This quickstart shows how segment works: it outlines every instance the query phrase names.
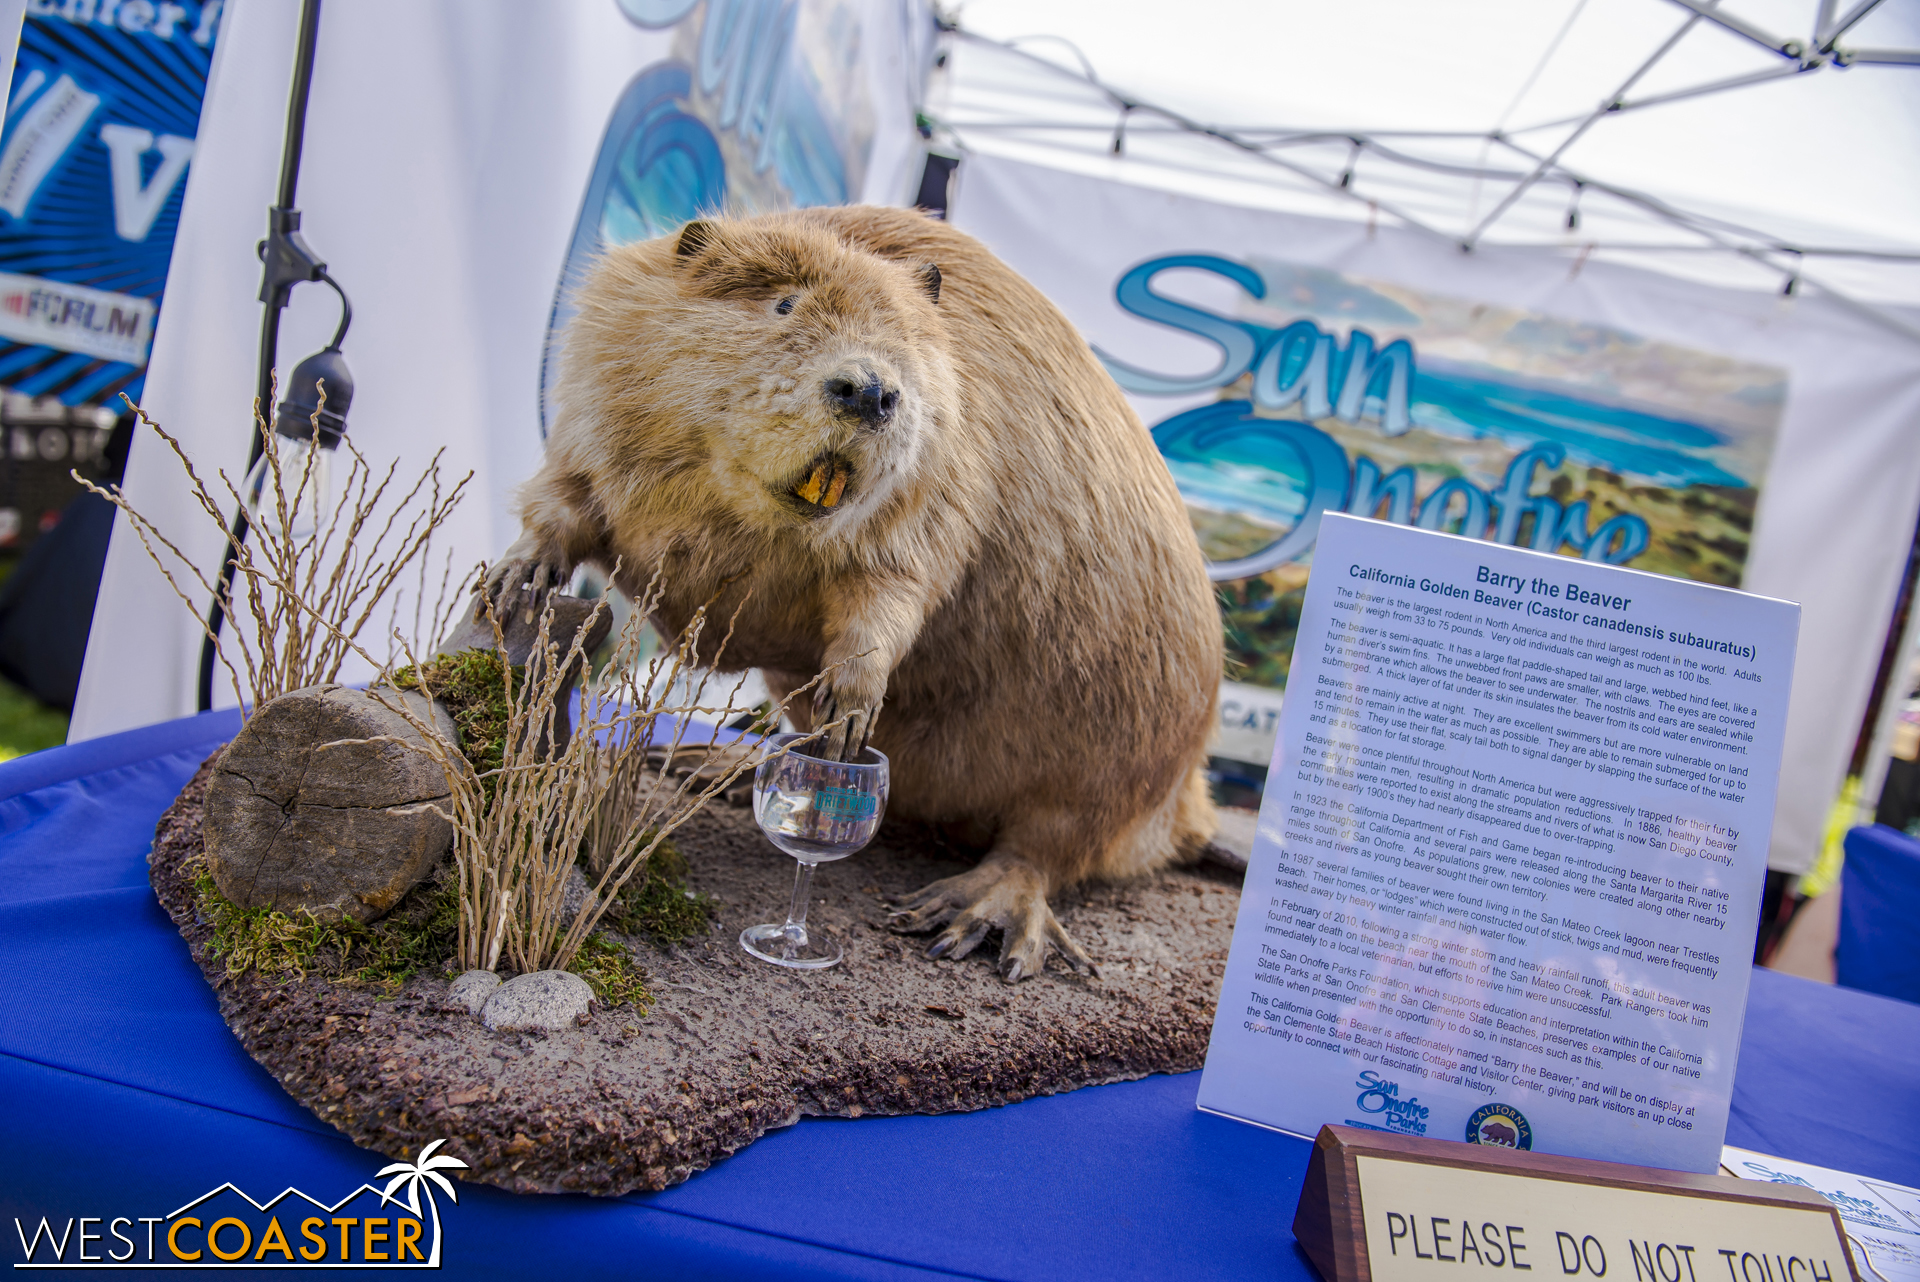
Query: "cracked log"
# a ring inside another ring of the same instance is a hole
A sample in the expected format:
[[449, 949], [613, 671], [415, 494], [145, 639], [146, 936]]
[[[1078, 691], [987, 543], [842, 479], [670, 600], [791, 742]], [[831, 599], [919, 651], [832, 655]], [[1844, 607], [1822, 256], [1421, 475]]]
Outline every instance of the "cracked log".
[[[281, 695], [256, 712], [218, 761], [207, 787], [205, 830], [208, 866], [221, 893], [239, 907], [309, 912], [321, 920], [371, 922], [385, 913], [446, 854], [452, 826], [433, 808], [448, 809], [449, 791], [444, 772], [426, 752], [408, 745], [422, 740], [405, 718], [364, 691], [337, 685], [319, 685]], [[430, 715], [449, 743], [459, 741], [450, 717], [417, 694], [402, 695], [389, 689], [379, 695], [389, 703], [402, 699], [420, 720]], [[387, 736], [401, 742], [341, 743]]]
[[[303, 910], [326, 922], [349, 917], [366, 924], [384, 915], [447, 854], [452, 826], [433, 807], [449, 810], [450, 793], [444, 773], [428, 753], [405, 745], [421, 740], [407, 719], [366, 692], [339, 685], [318, 685], [280, 695], [256, 711], [216, 764], [206, 791], [205, 844], [208, 865], [220, 893], [242, 909], [269, 907], [290, 913]], [[551, 601], [548, 637], [563, 655], [583, 627], [582, 649], [589, 653], [605, 639], [611, 626], [609, 611], [594, 612], [594, 603], [555, 592], [505, 619], [500, 643], [510, 665], [526, 665], [539, 639], [538, 609]], [[497, 644], [478, 594], [438, 652], [444, 655]], [[400, 698], [424, 722], [428, 708], [446, 742], [458, 744], [458, 733], [445, 710], [420, 696], [384, 689], [379, 695], [388, 705]], [[555, 750], [564, 750], [570, 732], [569, 691], [583, 664], [576, 662], [558, 697]], [[385, 737], [399, 742], [339, 743]]]

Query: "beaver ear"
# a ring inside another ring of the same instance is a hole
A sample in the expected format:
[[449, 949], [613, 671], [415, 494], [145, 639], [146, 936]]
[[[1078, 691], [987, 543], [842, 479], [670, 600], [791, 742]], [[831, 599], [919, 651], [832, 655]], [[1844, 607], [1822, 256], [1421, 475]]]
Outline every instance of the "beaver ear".
[[925, 263], [915, 270], [915, 276], [926, 293], [935, 304], [939, 303], [942, 281], [941, 269], [933, 263]]
[[709, 244], [714, 234], [714, 228], [711, 223], [699, 220], [688, 222], [680, 233], [676, 246], [676, 255], [682, 257], [693, 257], [702, 252]]

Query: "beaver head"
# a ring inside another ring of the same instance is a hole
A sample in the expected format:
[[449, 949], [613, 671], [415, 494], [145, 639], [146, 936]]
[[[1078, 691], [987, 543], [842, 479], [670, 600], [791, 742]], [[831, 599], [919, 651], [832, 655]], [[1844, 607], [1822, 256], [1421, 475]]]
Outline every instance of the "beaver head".
[[692, 221], [677, 236], [612, 249], [579, 289], [559, 394], [564, 434], [592, 442], [602, 497], [631, 510], [730, 517], [746, 528], [785, 530], [803, 537], [832, 538], [852, 531], [907, 488], [939, 422], [953, 420], [956, 394], [939, 307], [940, 271], [933, 263], [889, 261], [798, 220]]

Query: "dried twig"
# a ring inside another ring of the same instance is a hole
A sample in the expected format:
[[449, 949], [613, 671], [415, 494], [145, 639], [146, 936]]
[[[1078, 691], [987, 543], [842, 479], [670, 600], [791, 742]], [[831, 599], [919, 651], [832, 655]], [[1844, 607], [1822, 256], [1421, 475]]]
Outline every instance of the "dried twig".
[[[592, 616], [564, 647], [550, 637], [554, 610], [550, 597], [537, 616], [535, 645], [523, 670], [507, 667], [505, 634], [489, 600], [481, 601], [504, 672], [508, 715], [501, 765], [483, 771], [402, 700], [375, 689], [375, 697], [406, 719], [422, 741], [390, 740], [430, 755], [448, 775], [450, 798], [442, 813], [453, 827], [461, 906], [459, 960], [467, 968], [534, 970], [566, 967], [623, 890], [665, 840], [711, 800], [756, 767], [779, 716], [764, 719], [761, 729], [728, 742], [687, 743], [690, 731], [704, 721], [723, 723], [751, 709], [736, 705], [737, 680], [718, 705], [707, 702], [713, 674], [706, 666], [684, 686], [708, 622], [712, 601], [698, 610], [675, 644], [641, 666], [645, 621], [663, 591], [658, 568], [615, 642], [613, 659], [589, 679], [578, 700], [579, 723], [558, 753], [557, 722], [576, 673], [585, 668], [584, 639], [592, 630]], [[594, 875], [593, 899], [570, 920], [564, 910], [568, 877], [582, 860]], [[711, 664], [719, 667], [741, 610], [736, 609]], [[789, 695], [780, 712], [833, 673], [831, 668]], [[430, 670], [415, 663], [420, 692], [432, 697]], [[412, 661], [410, 646], [396, 634], [396, 645]], [[693, 771], [682, 774], [688, 754], [697, 759]]]
[[[340, 443], [351, 462], [330, 512], [302, 511], [317, 499], [310, 484], [315, 455], [309, 453], [298, 478], [285, 476], [269, 427], [256, 406], [255, 424], [262, 437], [267, 467], [250, 538], [235, 547], [225, 612], [232, 624], [217, 636], [205, 625], [205, 604], [222, 591], [218, 573], [207, 575], [130, 502], [119, 484], [103, 488], [74, 473], [75, 480], [120, 507], [151, 559], [212, 640], [245, 713], [290, 690], [336, 680], [357, 636], [409, 566], [418, 560], [420, 589], [415, 604], [416, 628], [425, 595], [429, 544], [463, 497], [472, 472], [447, 489], [441, 473], [442, 451], [436, 453], [403, 496], [388, 499], [398, 463], [378, 474], [348, 440]], [[250, 504], [225, 471], [217, 473], [219, 499], [195, 468], [182, 443], [127, 400], [139, 419], [167, 444], [183, 467], [195, 503], [226, 539], [229, 513]], [[436, 629], [443, 625], [450, 558], [431, 622]], [[292, 533], [308, 519], [314, 527], [304, 535]], [[198, 600], [183, 583], [183, 578], [199, 588]], [[240, 626], [242, 614], [253, 626]]]
[[[735, 609], [710, 660], [697, 663], [714, 600], [700, 607], [676, 641], [642, 665], [648, 619], [664, 600], [664, 571], [658, 563], [616, 640], [611, 661], [593, 671], [582, 649], [607, 600], [564, 646], [552, 638], [553, 598], [542, 601], [535, 643], [523, 669], [511, 667], [501, 623], [483, 591], [481, 601], [501, 668], [508, 714], [501, 764], [483, 771], [389, 684], [400, 661], [411, 665], [428, 700], [432, 671], [415, 657], [454, 620], [447, 599], [453, 564], [446, 559], [432, 615], [425, 615], [431, 539], [459, 502], [472, 475], [445, 489], [438, 452], [405, 493], [389, 501], [397, 465], [378, 473], [348, 444], [349, 470], [331, 512], [304, 514], [314, 528], [296, 537], [312, 490], [307, 469], [288, 486], [265, 422], [255, 413], [269, 459], [252, 540], [235, 549], [227, 614], [242, 606], [254, 628], [230, 627], [215, 643], [242, 703], [258, 706], [292, 689], [335, 680], [348, 656], [357, 656], [380, 674], [371, 692], [419, 737], [380, 739], [428, 754], [445, 773], [451, 794], [445, 807], [431, 806], [451, 823], [460, 901], [459, 956], [462, 966], [527, 971], [567, 966], [623, 890], [665, 840], [712, 799], [754, 768], [787, 707], [812, 693], [839, 665], [795, 690], [751, 732], [728, 743], [687, 741], [701, 721], [722, 725], [755, 708], [736, 706], [744, 677], [708, 701], [745, 603]], [[81, 481], [119, 507], [176, 594], [204, 622], [202, 602], [222, 590], [115, 487], [104, 489]], [[388, 657], [374, 657], [358, 637], [409, 566], [417, 563], [412, 640], [393, 629]], [[217, 474], [223, 500], [203, 481], [180, 441], [140, 414], [180, 461], [199, 509], [226, 535], [226, 512], [246, 499], [225, 473]], [[596, 880], [590, 905], [569, 919], [564, 910], [568, 877], [582, 859]], [[578, 703], [580, 723], [557, 750], [568, 693], [582, 670], [589, 673]], [[818, 736], [846, 724], [846, 717], [815, 728]]]

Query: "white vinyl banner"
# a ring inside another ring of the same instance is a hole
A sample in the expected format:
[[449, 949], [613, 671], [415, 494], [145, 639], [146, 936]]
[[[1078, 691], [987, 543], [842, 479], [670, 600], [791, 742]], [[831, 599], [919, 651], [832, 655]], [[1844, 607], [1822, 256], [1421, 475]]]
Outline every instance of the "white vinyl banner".
[[1225, 205], [978, 153], [960, 167], [952, 216], [1057, 303], [1091, 343], [1150, 428], [1185, 498], [1221, 595], [1229, 662], [1218, 754], [1263, 765], [1273, 745], [1321, 516], [1337, 511], [1762, 594], [1804, 605], [1770, 864], [1794, 872], [1810, 867], [1858, 733], [1920, 506], [1920, 341], [1825, 297], [1751, 294], [1537, 251], [1483, 248], [1471, 254], [1427, 234]]
[[1290, 682], [1199, 1094], [1200, 1107], [1311, 1137], [1324, 1122], [1706, 1173], [1718, 1163], [1733, 1085], [1799, 619], [1794, 605], [1719, 588], [1330, 514], [1323, 522]]
[[[449, 480], [474, 472], [470, 494], [434, 548], [434, 580], [449, 553], [455, 576], [501, 552], [518, 532], [509, 495], [540, 463], [546, 355], [565, 314], [564, 288], [601, 245], [664, 234], [699, 213], [911, 199], [922, 161], [912, 113], [933, 29], [916, 0], [594, 0], [531, 6], [507, 0], [328, 0], [321, 22], [298, 193], [306, 238], [353, 300], [354, 320], [343, 347], [356, 381], [347, 436], [380, 472], [393, 460], [409, 479], [440, 449]], [[298, 16], [298, 0], [253, 0], [231, 6], [213, 66], [142, 407], [185, 444], [204, 477], [223, 469], [237, 481], [246, 467], [260, 323], [258, 244], [277, 185]], [[115, 527], [70, 735], [82, 739], [193, 712], [202, 632], [122, 522]], [[217, 565], [222, 533], [195, 509], [180, 469], [159, 440], [138, 435], [125, 484], [133, 503], [203, 568]], [[283, 370], [328, 343], [340, 312], [324, 285], [296, 288], [279, 343]], [[123, 342], [146, 341], [139, 317], [115, 331], [109, 300], [86, 299], [91, 328]], [[217, 707], [234, 702], [223, 672], [214, 689]], [[9, 323], [46, 325], [33, 304]]]

